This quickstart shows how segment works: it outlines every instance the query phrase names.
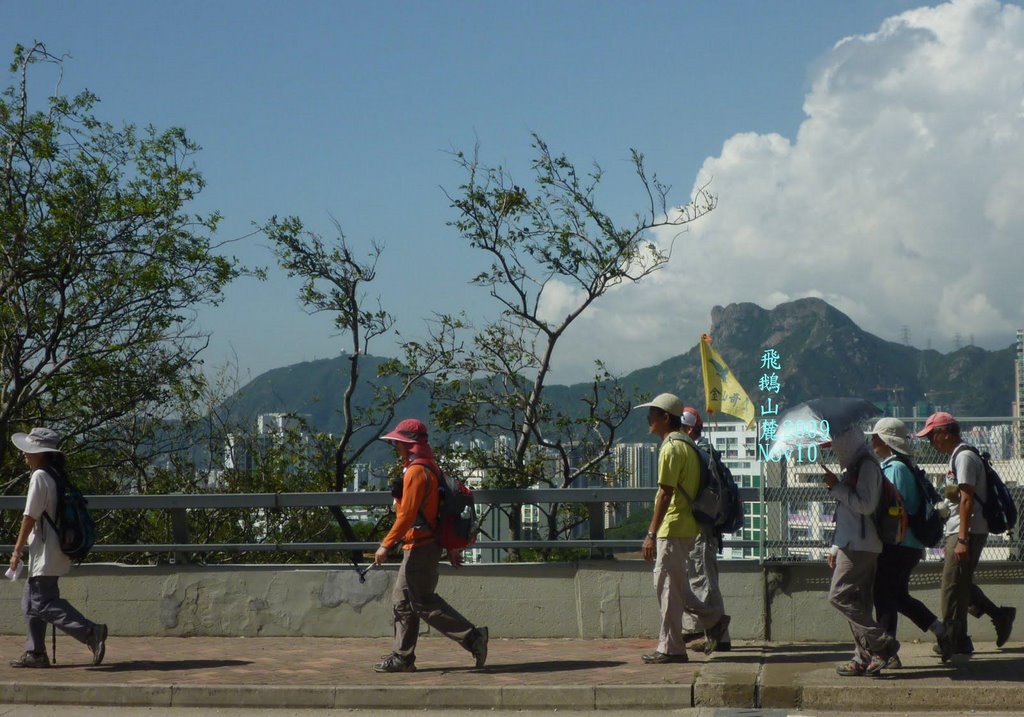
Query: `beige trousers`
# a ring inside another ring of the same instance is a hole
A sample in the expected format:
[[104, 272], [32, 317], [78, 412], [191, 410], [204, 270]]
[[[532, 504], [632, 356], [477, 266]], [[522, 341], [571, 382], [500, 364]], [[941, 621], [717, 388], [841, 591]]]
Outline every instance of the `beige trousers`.
[[665, 654], [684, 654], [686, 650], [682, 627], [684, 609], [699, 619], [709, 622], [715, 612], [694, 595], [687, 577], [687, 561], [695, 542], [695, 537], [683, 538], [658, 538], [656, 542], [656, 556], [654, 570], [654, 584], [661, 615], [659, 634], [658, 651]]

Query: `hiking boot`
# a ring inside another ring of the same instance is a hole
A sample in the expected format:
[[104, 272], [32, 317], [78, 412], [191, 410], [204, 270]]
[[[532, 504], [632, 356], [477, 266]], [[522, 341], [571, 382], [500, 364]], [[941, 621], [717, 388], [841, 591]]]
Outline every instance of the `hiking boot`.
[[841, 676], [863, 676], [866, 672], [866, 666], [853, 660], [836, 668], [837, 674]]
[[997, 637], [996, 642], [996, 647], [1002, 647], [1007, 641], [1011, 634], [1016, 614], [1016, 608], [1004, 606], [1001, 607], [997, 616], [992, 619], [996, 632]]
[[488, 654], [489, 631], [487, 627], [481, 627], [476, 629], [467, 649], [471, 652], [475, 659], [475, 667], [480, 668], [484, 667]]
[[93, 655], [92, 662], [93, 665], [100, 665], [104, 659], [105, 653], [105, 642], [108, 632], [107, 624], [96, 624], [86, 643]]
[[18, 658], [9, 662], [10, 666], [16, 668], [49, 668], [51, 665], [46, 652], [37, 653], [26, 651]]
[[642, 655], [642, 661], [647, 664], [688, 663], [688, 657], [686, 653], [678, 654], [668, 654], [656, 651], [654, 653]]
[[414, 658], [408, 660], [396, 654], [392, 653], [373, 667], [374, 671], [380, 673], [396, 673], [415, 672], [416, 668], [414, 662]]
[[[705, 635], [701, 635], [685, 643], [688, 650], [692, 650], [696, 652], [704, 652], [707, 642]], [[714, 652], [727, 652], [731, 651], [731, 641], [718, 642]]]
[[[973, 655], [974, 651], [973, 640], [967, 635], [959, 645], [952, 643], [952, 637], [947, 629], [947, 632], [943, 639], [948, 640], [950, 644], [949, 655]], [[933, 652], [941, 656], [943, 649], [941, 641], [937, 641], [937, 644], [933, 646]]]
[[705, 654], [710, 655], [717, 649], [720, 640], [724, 637], [728, 630], [731, 619], [729, 615], [723, 615], [717, 624], [706, 632], [706, 640], [703, 650]]
[[884, 666], [885, 669], [899, 669], [903, 667], [903, 664], [898, 654], [895, 654], [889, 657]]
[[955, 648], [951, 631], [947, 630], [940, 636], [936, 636], [936, 644], [933, 649], [940, 657], [942, 663], [948, 662], [954, 654]]

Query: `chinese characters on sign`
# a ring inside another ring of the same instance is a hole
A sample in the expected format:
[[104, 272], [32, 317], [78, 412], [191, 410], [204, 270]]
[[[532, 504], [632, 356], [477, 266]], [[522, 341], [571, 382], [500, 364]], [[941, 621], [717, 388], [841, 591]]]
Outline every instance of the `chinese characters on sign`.
[[[829, 440], [829, 425], [827, 420], [815, 421], [802, 421], [784, 420], [781, 426], [778, 421], [779, 410], [778, 397], [781, 390], [781, 385], [777, 371], [781, 371], [781, 356], [776, 349], [764, 349], [761, 358], [761, 367], [764, 372], [759, 379], [758, 389], [767, 396], [759, 408], [760, 426], [759, 459], [779, 462], [784, 458], [788, 460], [795, 457], [797, 463], [812, 463], [818, 460], [818, 444]], [[778, 450], [771, 450], [771, 442], [777, 442]]]

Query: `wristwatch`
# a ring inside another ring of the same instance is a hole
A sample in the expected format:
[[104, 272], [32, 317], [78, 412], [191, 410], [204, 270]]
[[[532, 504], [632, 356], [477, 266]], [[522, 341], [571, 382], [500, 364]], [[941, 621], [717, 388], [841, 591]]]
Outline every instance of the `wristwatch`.
[[968, 545], [969, 543], [969, 539], [957, 537], [957, 543], [964, 545]]
[[653, 531], [648, 531], [646, 535], [647, 538], [651, 539], [655, 539], [656, 535]]

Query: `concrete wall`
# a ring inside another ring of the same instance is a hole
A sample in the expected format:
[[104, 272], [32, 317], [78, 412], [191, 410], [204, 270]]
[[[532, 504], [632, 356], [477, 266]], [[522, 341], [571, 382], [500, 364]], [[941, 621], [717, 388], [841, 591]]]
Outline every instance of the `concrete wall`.
[[[61, 580], [61, 593], [93, 620], [110, 624], [112, 633], [123, 635], [152, 635], [390, 637], [391, 633], [390, 595], [397, 566], [373, 569], [361, 584], [353, 568], [342, 566], [227, 566], [205, 567], [86, 565]], [[457, 572], [444, 565], [438, 591], [475, 623], [489, 626], [494, 637], [583, 638], [651, 637], [657, 633], [658, 616], [650, 565], [641, 561], [594, 561], [575, 564], [513, 564], [468, 566]], [[768, 639], [780, 641], [846, 640], [850, 632], [826, 600], [830, 572], [822, 563], [769, 567], [750, 562], [723, 562], [721, 583], [735, 639]], [[1017, 604], [1024, 565], [989, 564], [980, 570], [980, 582], [996, 603]], [[0, 582], [0, 633], [19, 634], [25, 630], [19, 600], [24, 583]], [[925, 565], [915, 577], [914, 592], [933, 609], [938, 610], [938, 565]], [[971, 629], [976, 639], [993, 639], [989, 622], [972, 620]], [[901, 639], [920, 635], [906, 619], [901, 626]]]
[[[827, 641], [844, 640], [851, 636], [847, 624], [826, 600], [832, 574], [822, 563], [802, 563], [777, 567], [765, 566], [769, 608], [767, 633], [772, 641]], [[986, 562], [980, 564], [975, 574], [976, 582], [997, 605], [1024, 606], [1024, 564], [1017, 562]], [[910, 587], [911, 594], [936, 613], [940, 613], [941, 597], [939, 589], [942, 562], [929, 561], [919, 565], [912, 576]], [[995, 640], [995, 632], [989, 619], [969, 618], [968, 629], [974, 639], [988, 641]], [[901, 616], [897, 638], [901, 640], [921, 639], [922, 633], [906, 618]]]

